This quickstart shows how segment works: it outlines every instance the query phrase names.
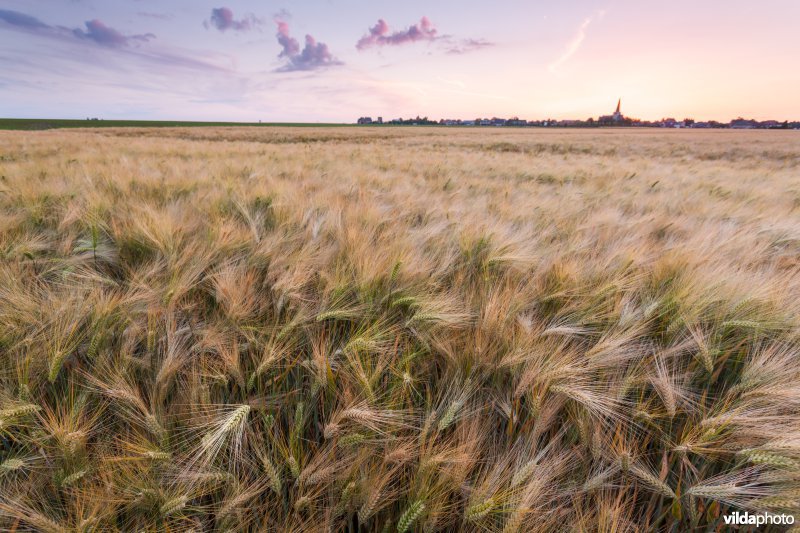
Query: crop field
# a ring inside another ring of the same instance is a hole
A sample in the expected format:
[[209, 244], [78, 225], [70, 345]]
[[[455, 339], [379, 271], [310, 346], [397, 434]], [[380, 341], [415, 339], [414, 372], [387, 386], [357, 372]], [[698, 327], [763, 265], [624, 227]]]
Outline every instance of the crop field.
[[300, 128], [321, 126], [330, 127], [349, 127], [353, 124], [317, 124], [268, 123], [205, 122], [181, 121], [106, 120], [92, 119], [81, 120], [77, 119], [28, 119], [0, 118], [0, 130], [36, 130], [88, 128], [94, 129], [101, 128], [127, 128], [132, 127], [145, 128], [200, 127], [204, 128], [215, 127], [272, 127], [279, 126], [284, 127], [288, 126]]
[[641, 532], [724, 531], [729, 512], [800, 513], [800, 131], [541, 130], [438, 128], [260, 128], [117, 128], [0, 132], [0, 531], [324, 531]]

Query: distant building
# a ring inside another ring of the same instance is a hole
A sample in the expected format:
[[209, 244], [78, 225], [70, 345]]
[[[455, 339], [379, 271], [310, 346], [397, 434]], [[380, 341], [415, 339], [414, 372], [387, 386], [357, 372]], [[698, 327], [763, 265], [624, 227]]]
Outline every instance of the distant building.
[[611, 115], [599, 116], [598, 122], [602, 124], [621, 124], [627, 121], [624, 116], [621, 112], [621, 97], [618, 101], [615, 111]]
[[[552, 119], [524, 120], [513, 114], [509, 119], [496, 117], [490, 118], [476, 118], [472, 120], [465, 120], [453, 118], [430, 119], [426, 116], [405, 119], [398, 118], [387, 121], [386, 124], [411, 126], [424, 125], [456, 126], [535, 127], [574, 127], [585, 128], [609, 126], [616, 127], [680, 128], [721, 128], [744, 129], [800, 129], [800, 122], [795, 122], [772, 120], [761, 121], [739, 117], [729, 122], [724, 123], [712, 120], [696, 121], [690, 117], [679, 121], [671, 117], [653, 121], [642, 120], [623, 115], [621, 108], [621, 98], [619, 98], [615, 110], [609, 115], [600, 116], [597, 120], [590, 118], [583, 120], [566, 119], [556, 120]], [[361, 125], [384, 124], [383, 117], [379, 116], [374, 120], [368, 116], [358, 118], [357, 123]], [[99, 120], [96, 118], [87, 118], [87, 120]]]
[[624, 118], [621, 112], [621, 97], [618, 101], [615, 112], [612, 115], [612, 120], [616, 122], [621, 122]]
[[753, 129], [758, 126], [758, 122], [754, 120], [748, 120], [740, 117], [735, 119], [730, 122], [730, 128], [735, 129]]

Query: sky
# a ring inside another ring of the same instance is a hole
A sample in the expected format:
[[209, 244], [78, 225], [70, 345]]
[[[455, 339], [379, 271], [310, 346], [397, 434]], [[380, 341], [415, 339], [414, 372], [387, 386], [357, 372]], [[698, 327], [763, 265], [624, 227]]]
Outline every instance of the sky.
[[727, 121], [738, 116], [760, 119], [800, 120], [800, 40], [797, 36], [800, 0], [674, 0], [667, 2], [632, 0], [426, 0], [383, 1], [315, 0], [0, 0], [0, 116], [26, 118], [72, 118], [316, 122], [354, 122], [359, 116], [454, 118], [500, 117], [582, 119], [611, 113], [620, 97], [624, 115], [649, 120], [670, 117]]

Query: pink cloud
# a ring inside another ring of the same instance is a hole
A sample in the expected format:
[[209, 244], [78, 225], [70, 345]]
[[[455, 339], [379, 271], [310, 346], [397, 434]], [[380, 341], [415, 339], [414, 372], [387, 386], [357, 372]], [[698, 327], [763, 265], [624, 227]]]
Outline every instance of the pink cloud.
[[203, 24], [207, 27], [212, 26], [222, 32], [231, 29], [235, 31], [247, 31], [262, 23], [262, 20], [257, 18], [251, 14], [246, 16], [239, 20], [236, 20], [231, 9], [227, 7], [220, 7], [218, 8], [213, 8], [210, 19]]
[[419, 23], [412, 25], [406, 29], [401, 31], [390, 32], [389, 24], [383, 19], [379, 19], [375, 26], [371, 27], [368, 34], [364, 35], [356, 44], [357, 50], [363, 50], [372, 47], [389, 45], [394, 46], [419, 41], [434, 41], [437, 37], [437, 31], [427, 17], [422, 17]]
[[291, 71], [314, 70], [318, 68], [342, 64], [331, 53], [326, 43], [319, 42], [311, 35], [305, 35], [305, 44], [301, 51], [299, 42], [290, 35], [288, 23], [277, 19], [277, 32], [276, 37], [282, 48], [279, 57], [289, 60], [280, 70], [285, 71]]

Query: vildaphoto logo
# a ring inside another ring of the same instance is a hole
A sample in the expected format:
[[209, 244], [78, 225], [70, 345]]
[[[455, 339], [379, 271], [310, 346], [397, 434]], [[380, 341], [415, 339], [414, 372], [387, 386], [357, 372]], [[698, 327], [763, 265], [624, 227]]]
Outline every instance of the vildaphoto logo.
[[767, 512], [752, 514], [748, 512], [737, 512], [739, 511], [722, 516], [726, 525], [754, 525], [758, 527], [764, 525], [793, 525], [795, 522], [795, 518], [793, 515], [781, 514], [775, 514]]

